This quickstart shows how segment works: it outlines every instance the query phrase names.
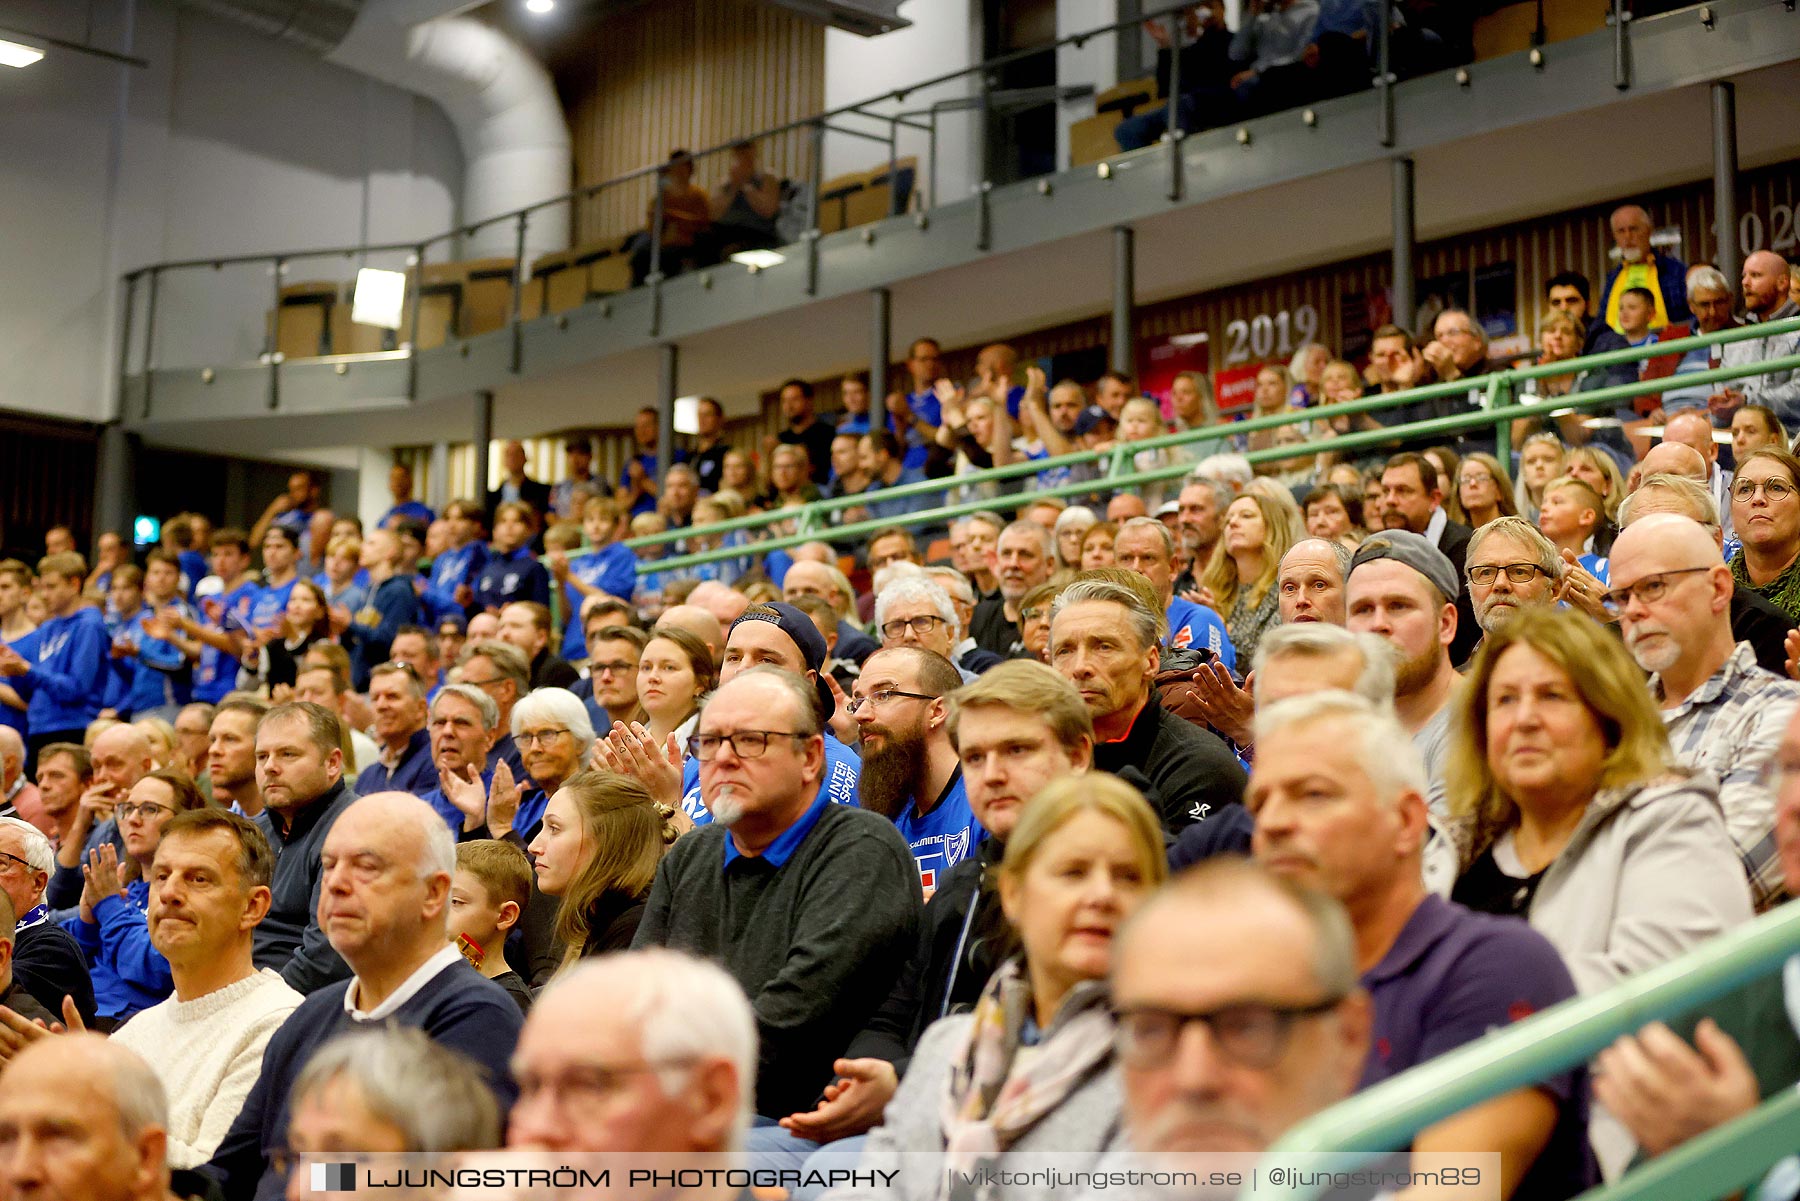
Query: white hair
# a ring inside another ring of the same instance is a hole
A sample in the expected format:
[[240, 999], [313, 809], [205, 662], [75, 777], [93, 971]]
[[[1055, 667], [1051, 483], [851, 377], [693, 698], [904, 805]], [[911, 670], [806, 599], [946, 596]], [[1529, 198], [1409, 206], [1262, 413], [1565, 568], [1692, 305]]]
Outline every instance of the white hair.
[[169, 1124], [169, 1107], [165, 1087], [157, 1073], [141, 1056], [122, 1044], [109, 1042], [108, 1047], [113, 1069], [111, 1082], [121, 1135], [127, 1140], [134, 1140], [145, 1130], [152, 1127], [167, 1129]]
[[901, 577], [878, 593], [875, 605], [875, 629], [879, 632], [892, 608], [900, 603], [927, 601], [946, 622], [950, 636], [950, 644], [954, 647], [961, 639], [961, 631], [957, 613], [950, 595], [942, 586], [927, 578]]
[[1059, 535], [1066, 529], [1079, 524], [1086, 528], [1090, 528], [1099, 522], [1099, 517], [1088, 506], [1076, 505], [1064, 509], [1058, 516], [1053, 527], [1053, 532]]
[[32, 870], [54, 875], [56, 868], [55, 851], [47, 837], [39, 830], [28, 822], [15, 817], [0, 817], [0, 829], [11, 829], [19, 832], [24, 841], [24, 858]]
[[966, 575], [953, 567], [943, 566], [929, 566], [924, 569], [924, 575], [930, 580], [937, 583], [950, 595], [952, 600], [973, 606], [977, 602], [973, 587]]
[[1214, 454], [1201, 459], [1190, 474], [1190, 479], [1197, 482], [1222, 483], [1235, 486], [1238, 491], [1255, 479], [1254, 470], [1245, 456], [1237, 454]]
[[1425, 798], [1429, 791], [1429, 777], [1421, 752], [1391, 710], [1372, 704], [1364, 697], [1339, 690], [1326, 690], [1288, 698], [1257, 711], [1254, 722], [1254, 739], [1259, 748], [1276, 733], [1296, 724], [1313, 731], [1322, 721], [1341, 720], [1350, 726], [1356, 741], [1355, 748], [1359, 764], [1384, 801], [1392, 802], [1408, 791]]
[[878, 596], [894, 580], [906, 577], [923, 577], [924, 569], [917, 564], [904, 560], [896, 560], [877, 571], [873, 577], [870, 590]]
[[531, 722], [551, 722], [563, 725], [582, 747], [578, 765], [585, 767], [588, 763], [595, 734], [586, 708], [582, 701], [566, 688], [546, 687], [534, 690], [516, 702], [511, 716], [510, 731], [515, 739]]
[[1710, 265], [1699, 265], [1690, 269], [1685, 278], [1685, 291], [1690, 295], [1697, 291], [1707, 291], [1720, 292], [1730, 296], [1733, 292], [1733, 288], [1719, 269]]
[[1378, 708], [1392, 707], [1396, 683], [1395, 653], [1390, 643], [1373, 634], [1351, 632], [1343, 627], [1321, 621], [1280, 625], [1267, 632], [1259, 642], [1254, 657], [1253, 670], [1259, 674], [1268, 662], [1279, 656], [1292, 655], [1317, 659], [1348, 652], [1357, 653], [1363, 665], [1354, 688], [1354, 693]]
[[444, 685], [432, 699], [428, 712], [434, 717], [442, 701], [447, 698], [458, 698], [477, 708], [484, 730], [492, 732], [499, 724], [499, 712], [497, 703], [484, 690], [473, 685], [453, 683]]
[[[747, 998], [735, 979], [717, 964], [671, 949], [654, 947], [585, 958], [557, 977], [540, 997], [540, 1002], [568, 991], [578, 997], [587, 1012], [608, 1014], [608, 1021], [637, 1029], [642, 1057], [651, 1062], [673, 1064], [655, 1073], [665, 1094], [673, 1094], [682, 1084], [681, 1072], [690, 1064], [722, 1058], [735, 1068], [739, 1090], [738, 1114], [732, 1133], [732, 1149], [740, 1147], [753, 1115], [758, 1056], [756, 1019]], [[541, 1004], [527, 1021], [540, 1020]]]
[[[409, 1152], [438, 1152], [485, 1149], [499, 1145], [501, 1124], [498, 1106], [479, 1065], [413, 1027], [372, 1027], [337, 1035], [318, 1049], [306, 1063], [291, 1091], [294, 1102], [341, 1078], [353, 1084], [371, 1115], [400, 1129]], [[436, 824], [448, 831], [441, 818]]]

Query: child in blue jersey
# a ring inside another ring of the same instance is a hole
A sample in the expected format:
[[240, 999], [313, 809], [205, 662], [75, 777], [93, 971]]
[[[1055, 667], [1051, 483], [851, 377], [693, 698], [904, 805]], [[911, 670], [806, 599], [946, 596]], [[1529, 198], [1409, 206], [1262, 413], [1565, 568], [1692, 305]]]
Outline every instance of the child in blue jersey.
[[289, 597], [299, 576], [296, 567], [299, 548], [297, 536], [284, 526], [272, 525], [265, 534], [262, 545], [264, 580], [252, 606], [249, 624], [254, 631], [276, 630], [284, 617]]
[[1594, 534], [1605, 520], [1604, 503], [1598, 493], [1585, 480], [1563, 475], [1546, 486], [1539, 516], [1539, 529], [1556, 547], [1559, 553], [1568, 552], [1574, 554], [1581, 566], [1605, 585], [1609, 580], [1607, 559], [1593, 553]]
[[529, 544], [535, 528], [535, 512], [529, 504], [515, 501], [502, 503], [496, 510], [493, 535], [488, 562], [480, 574], [474, 589], [474, 601], [477, 609], [497, 614], [504, 605], [517, 601], [533, 601], [548, 606], [550, 599], [550, 580], [548, 572], [533, 554]]
[[26, 719], [31, 749], [53, 741], [83, 742], [86, 727], [100, 709], [108, 676], [109, 640], [101, 610], [84, 602], [81, 594], [87, 574], [86, 561], [76, 552], [47, 555], [38, 562], [38, 593], [45, 604], [47, 620], [15, 646], [0, 646], [0, 674], [13, 683], [23, 681], [30, 689]]
[[203, 644], [194, 679], [194, 700], [215, 704], [236, 688], [240, 657], [248, 640], [252, 611], [262, 588], [249, 572], [251, 562], [248, 538], [241, 529], [221, 529], [211, 537], [211, 569], [221, 582], [220, 592], [197, 601], [202, 618], [179, 620], [180, 633]]
[[580, 617], [583, 601], [589, 596], [611, 596], [629, 603], [637, 587], [636, 555], [618, 540], [624, 524], [621, 506], [611, 497], [590, 497], [583, 505], [581, 520], [587, 547], [574, 555], [558, 551], [550, 555], [550, 571], [561, 587], [565, 621], [561, 658], [574, 663], [588, 657]]
[[324, 591], [329, 609], [353, 613], [366, 605], [369, 593], [366, 571], [361, 568], [362, 543], [359, 535], [333, 537], [328, 546], [324, 570], [312, 580]]
[[446, 506], [444, 517], [449, 545], [432, 560], [428, 583], [422, 597], [435, 622], [453, 614], [465, 616], [474, 607], [476, 583], [488, 560], [488, 546], [480, 539], [485, 515], [480, 506], [471, 500], [456, 500]]
[[392, 643], [401, 626], [419, 624], [420, 608], [414, 588], [414, 577], [401, 571], [402, 551], [398, 537], [391, 530], [370, 531], [364, 539], [362, 565], [369, 570], [373, 588], [368, 604], [353, 615], [341, 638], [351, 654], [353, 683], [359, 690], [367, 687], [370, 669], [390, 658]]
[[180, 707], [191, 701], [193, 661], [183, 647], [170, 640], [172, 632], [162, 611], [171, 608], [192, 618], [192, 610], [181, 595], [179, 559], [160, 549], [151, 553], [141, 574], [142, 589], [135, 602], [137, 567], [125, 566], [114, 572], [113, 595], [121, 611], [130, 614], [112, 637], [113, 684], [105, 705], [123, 719], [157, 715], [173, 721]]

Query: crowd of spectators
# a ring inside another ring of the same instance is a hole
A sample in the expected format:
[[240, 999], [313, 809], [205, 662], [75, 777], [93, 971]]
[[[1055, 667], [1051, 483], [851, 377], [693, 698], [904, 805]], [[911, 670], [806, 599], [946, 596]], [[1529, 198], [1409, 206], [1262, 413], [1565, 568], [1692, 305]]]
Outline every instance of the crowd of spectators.
[[[858, 377], [830, 418], [799, 379], [779, 389], [781, 428], [759, 455], [727, 444], [715, 401], [682, 461], [658, 471], [654, 410], [617, 481], [598, 479], [586, 438], [568, 441], [569, 477], [549, 487], [510, 443], [497, 489], [432, 512], [396, 466], [392, 507], [369, 529], [326, 508], [314, 477], [299, 471], [248, 532], [182, 513], [142, 557], [104, 533], [92, 566], [59, 528], [36, 563], [0, 562], [0, 1185], [21, 1195], [274, 1197], [305, 1155], [494, 1148], [742, 1154], [758, 1165], [891, 1169], [902, 1196], [937, 1197], [942, 1172], [1029, 1154], [1262, 1149], [1307, 1114], [1537, 1011], [1675, 959], [1800, 891], [1800, 473], [1800, 375], [1756, 365], [1796, 352], [1791, 332], [1714, 348], [1749, 374], [1721, 386], [1682, 389], [1707, 354], [1604, 369], [1604, 383], [1669, 380], [1647, 403], [1521, 420], [1503, 456], [1483, 425], [1425, 445], [1374, 436], [1400, 421], [1473, 411], [1481, 391], [1408, 404], [1405, 390], [1489, 370], [1481, 325], [1450, 308], [1423, 338], [1383, 327], [1365, 369], [1316, 347], [1260, 372], [1253, 413], [1293, 415], [1300, 438], [1232, 432], [1202, 375], [1184, 375], [1162, 402], [1115, 373], [1086, 388], [989, 346], [970, 381], [946, 380], [938, 343], [919, 339], [880, 428]], [[1562, 1199], [1688, 1141], [1800, 1080], [1793, 965], [1685, 1022], [1623, 1037], [1596, 1062], [1442, 1118], [1410, 1150], [1499, 1152], [1503, 1196]], [[1621, 264], [1596, 292], [1578, 275], [1551, 280], [1541, 358], [1575, 364], [1540, 397], [1592, 388], [1580, 353], [1795, 315], [1788, 265], [1764, 251], [1748, 259], [1735, 303], [1715, 272], [1650, 248], [1647, 214], [1629, 205], [1612, 218]], [[773, 549], [716, 521], [826, 496], [856, 497], [815, 540]], [[1163, 477], [1124, 488], [1084, 461], [993, 481], [980, 468], [1121, 447], [1120, 469]], [[955, 491], [975, 505], [940, 533], [914, 515]], [[1403, 394], [1380, 417], [1331, 412], [1363, 394]], [[726, 551], [702, 566], [657, 567], [660, 555]], [[1183, 446], [1131, 448], [1175, 429], [1201, 432]]]

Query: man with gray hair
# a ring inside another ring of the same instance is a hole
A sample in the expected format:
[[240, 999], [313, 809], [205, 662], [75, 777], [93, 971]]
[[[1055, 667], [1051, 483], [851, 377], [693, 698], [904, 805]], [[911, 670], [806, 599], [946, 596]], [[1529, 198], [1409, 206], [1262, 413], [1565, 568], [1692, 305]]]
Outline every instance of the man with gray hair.
[[498, 707], [492, 698], [471, 684], [445, 684], [430, 704], [428, 726], [432, 761], [438, 773], [438, 784], [422, 794], [422, 799], [436, 810], [459, 836], [473, 836], [486, 825], [486, 805], [464, 810], [457, 804], [471, 795], [470, 791], [449, 786], [454, 782], [480, 781], [484, 799], [489, 792], [494, 772], [486, 768], [487, 755], [499, 733]]
[[938, 584], [948, 596], [957, 616], [961, 638], [954, 642], [948, 656], [964, 675], [966, 682], [1005, 661], [1002, 657], [979, 647], [969, 632], [978, 597], [971, 579], [955, 568], [938, 565], [925, 568], [923, 573], [927, 579]]
[[1494, 631], [1526, 607], [1552, 607], [1566, 568], [1555, 546], [1528, 520], [1518, 516], [1502, 516], [1476, 529], [1465, 551], [1465, 577], [1475, 618], [1484, 635]]
[[51, 920], [43, 898], [45, 889], [56, 862], [48, 839], [33, 826], [17, 817], [0, 818], [0, 891], [5, 892], [15, 916], [12, 964], [14, 981], [54, 1015], [63, 1015], [65, 998], [73, 998], [84, 1021], [94, 1020], [95, 1002], [90, 975], [79, 946], [68, 932]]
[[[204, 1182], [170, 1171], [167, 1161], [167, 1103], [155, 1074], [135, 1053], [98, 1035], [84, 1032], [41, 1042], [23, 1051], [0, 1074], [0, 1193], [10, 1197], [50, 1197], [99, 1201], [165, 1201], [172, 1196], [205, 1195]], [[54, 1152], [44, 1145], [52, 1137]]]
[[312, 1055], [295, 1083], [287, 1132], [287, 1152], [291, 1158], [333, 1159], [347, 1147], [375, 1148], [413, 1154], [484, 1150], [498, 1147], [502, 1129], [501, 1113], [481, 1067], [413, 1027], [395, 1025], [355, 1031], [337, 1036]]
[[447, 940], [446, 918], [455, 859], [454, 839], [441, 817], [426, 803], [408, 794], [389, 792], [362, 798], [345, 808], [326, 836], [321, 854], [320, 923], [353, 975], [310, 995], [271, 1038], [257, 1082], [208, 1167], [230, 1196], [279, 1197], [286, 1183], [268, 1155], [286, 1147], [296, 1080], [315, 1051], [344, 1031], [378, 1023], [415, 1027], [486, 1069], [488, 1084], [504, 1109], [515, 1097], [507, 1066], [523, 1017], [505, 990], [476, 971]]
[[1203, 571], [1221, 534], [1221, 520], [1238, 490], [1225, 483], [1195, 475], [1181, 488], [1177, 500], [1177, 523], [1181, 550], [1188, 567], [1175, 578], [1174, 590], [1177, 595], [1197, 594], [1199, 576]]
[[[757, 1020], [741, 987], [723, 968], [707, 960], [661, 948], [647, 948], [581, 961], [539, 995], [520, 1035], [511, 1068], [520, 1093], [510, 1116], [508, 1147], [570, 1153], [673, 1153], [699, 1155], [739, 1150], [752, 1120], [758, 1061]], [[560, 1081], [603, 1072], [618, 1083], [602, 1104], [575, 1107], [558, 1099]], [[596, 1012], [607, 1013], [607, 1022], [593, 1021]]]
[[[946, 590], [930, 577], [902, 577], [891, 582], [876, 596], [875, 627], [882, 636], [882, 648], [913, 647], [931, 651], [957, 663], [952, 651], [964, 640], [959, 610]], [[959, 672], [967, 683], [977, 674], [957, 664]]]
[[969, 632], [981, 648], [1004, 658], [1019, 656], [1023, 649], [1019, 606], [1025, 594], [1048, 579], [1056, 561], [1054, 539], [1050, 530], [1031, 521], [1019, 520], [1007, 526], [998, 538], [996, 575], [999, 581], [999, 594], [984, 600], [977, 606]]
[[849, 660], [859, 667], [878, 648], [878, 644], [864, 632], [848, 622], [847, 617], [855, 612], [856, 594], [853, 585], [837, 566], [805, 561], [795, 561], [782, 579], [783, 600], [792, 605], [800, 595], [812, 595], [828, 603], [835, 612], [837, 637], [834, 657]]
[[[1390, 711], [1344, 691], [1318, 691], [1266, 705], [1256, 715], [1257, 764], [1246, 801], [1256, 821], [1252, 854], [1274, 875], [1332, 896], [1344, 906], [1354, 933], [1357, 974], [1373, 1005], [1372, 1050], [1362, 1069], [1359, 1088], [1366, 1088], [1576, 994], [1572, 979], [1550, 941], [1527, 924], [1471, 911], [1428, 892], [1423, 873], [1423, 850], [1430, 835], [1424, 762]], [[1586, 1145], [1586, 1084], [1579, 1068], [1449, 1116], [1413, 1138], [1413, 1153], [1428, 1154], [1478, 1147], [1499, 1152], [1518, 1197], [1570, 1197], [1597, 1181]]]
[[1169, 712], [1156, 698], [1153, 685], [1159, 668], [1164, 617], [1129, 587], [1101, 580], [1079, 580], [1061, 593], [1052, 606], [1049, 664], [1075, 685], [1092, 716], [1096, 738], [1094, 766], [1115, 775], [1129, 765], [1150, 779], [1165, 829], [1172, 834], [1242, 800], [1245, 772], [1219, 737]]
[[471, 631], [471, 640], [460, 656], [455, 681], [479, 688], [497, 703], [500, 735], [488, 753], [486, 768], [491, 772], [498, 761], [505, 760], [517, 779], [525, 778], [522, 757], [510, 733], [512, 708], [530, 691], [529, 663], [521, 652], [509, 643], [493, 639], [477, 641]]
[[[854, 806], [832, 803], [818, 788], [827, 760], [813, 683], [777, 667], [752, 667], [736, 673], [706, 702], [691, 743], [701, 794], [713, 821], [678, 839], [659, 865], [633, 947], [665, 946], [718, 960], [753, 1002], [761, 1033], [755, 1112], [773, 1120], [808, 1110], [833, 1078], [834, 1064], [887, 996], [917, 940], [922, 901], [918, 869], [908, 844], [888, 818]], [[857, 898], [854, 905], [817, 903], [819, 898]]]

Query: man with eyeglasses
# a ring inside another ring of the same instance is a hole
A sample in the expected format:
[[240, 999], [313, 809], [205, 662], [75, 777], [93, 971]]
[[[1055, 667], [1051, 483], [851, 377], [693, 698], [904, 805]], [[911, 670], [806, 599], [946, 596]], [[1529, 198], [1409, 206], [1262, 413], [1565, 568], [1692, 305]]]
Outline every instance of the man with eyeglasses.
[[436, 1043], [467, 1056], [481, 1067], [503, 1113], [517, 1095], [507, 1069], [523, 1016], [505, 989], [482, 976], [447, 939], [446, 922], [455, 857], [454, 838], [439, 815], [416, 796], [386, 792], [355, 801], [343, 809], [319, 848], [318, 914], [334, 952], [349, 968], [348, 976], [307, 996], [270, 1039], [257, 1080], [205, 1170], [222, 1184], [225, 1195], [269, 1201], [282, 1195], [288, 1183], [269, 1156], [286, 1148], [294, 1084], [312, 1054], [338, 1034], [373, 1024], [419, 1028]]
[[54, 1015], [62, 1016], [64, 997], [73, 997], [84, 1021], [91, 1021], [95, 1014], [95, 1000], [90, 975], [78, 944], [66, 930], [52, 920], [43, 895], [56, 860], [45, 835], [20, 818], [0, 818], [0, 890], [6, 894], [16, 915], [12, 960], [14, 981]]
[[1800, 685], [1757, 665], [1753, 648], [1735, 638], [1731, 624], [1732, 579], [1709, 532], [1689, 518], [1664, 512], [1639, 518], [1620, 534], [1612, 552], [1612, 589], [1605, 597], [1607, 607], [1618, 614], [1626, 646], [1640, 667], [1650, 673], [1649, 686], [1663, 714], [1675, 759], [1685, 767], [1709, 772], [1720, 781], [1720, 800], [1728, 828], [1738, 848], [1760, 912], [1786, 899], [1775, 841], [1774, 798], [1763, 777], [1800, 702]]
[[578, 681], [568, 690], [582, 700], [597, 731], [609, 730], [614, 722], [631, 722], [640, 710], [637, 688], [637, 674], [643, 651], [650, 639], [646, 632], [632, 625], [600, 624], [597, 619], [588, 636], [589, 654], [586, 677]]
[[961, 674], [949, 659], [936, 651], [910, 646], [892, 646], [872, 654], [854, 684], [848, 711], [857, 724], [862, 760], [858, 791], [861, 807], [891, 818], [914, 853], [925, 898], [929, 900], [944, 874], [968, 856], [986, 835], [969, 806], [957, 752], [948, 733], [948, 695], [963, 684]]
[[374, 716], [373, 732], [379, 746], [378, 761], [356, 777], [356, 791], [363, 795], [389, 791], [402, 791], [421, 796], [436, 784], [436, 771], [432, 764], [430, 741], [426, 728], [425, 688], [411, 666], [395, 660], [377, 665], [371, 670], [368, 697]]
[[[718, 960], [744, 988], [759, 1018], [756, 1112], [772, 1119], [808, 1110], [833, 1078], [833, 1065], [890, 991], [916, 941], [922, 901], [918, 869], [909, 846], [890, 820], [823, 795], [818, 783], [828, 767], [814, 682], [786, 670], [767, 666], [742, 669], [719, 687], [702, 711], [691, 745], [706, 808], [714, 820], [678, 840], [659, 866], [633, 947], [667, 946]], [[770, 622], [747, 616], [739, 624], [771, 626]]]
[[1553, 606], [1565, 568], [1555, 548], [1528, 520], [1517, 516], [1502, 516], [1476, 530], [1467, 547], [1465, 575], [1475, 618], [1483, 634], [1492, 633], [1525, 608]]
[[[1256, 820], [1253, 857], [1273, 875], [1341, 902], [1354, 938], [1354, 968], [1372, 1006], [1372, 1040], [1357, 1087], [1366, 1088], [1576, 994], [1572, 979], [1550, 941], [1524, 923], [1479, 914], [1428, 893], [1422, 878], [1423, 849], [1429, 836], [1425, 763], [1393, 717], [1362, 697], [1326, 690], [1279, 701], [1260, 710], [1256, 720], [1257, 765], [1246, 800]], [[1422, 1130], [1412, 1142], [1414, 1153], [1460, 1152], [1476, 1148], [1501, 1154], [1503, 1179], [1514, 1183], [1508, 1195], [1534, 1199], [1572, 1197], [1597, 1180], [1586, 1143], [1587, 1106], [1584, 1073], [1578, 1070], [1476, 1105]], [[1224, 1033], [1215, 1024], [1210, 1032], [1218, 1049]]]
[[[520, 1092], [508, 1121], [508, 1148], [572, 1153], [679, 1154], [684, 1168], [709, 1162], [699, 1157], [738, 1150], [751, 1121], [750, 1083], [756, 1071], [756, 1019], [740, 986], [717, 964], [667, 950], [649, 948], [580, 961], [538, 996], [519, 1036], [511, 1070]], [[593, 1021], [595, 1012], [612, 1015], [609, 1021]]]
[[[949, 659], [963, 632], [957, 608], [947, 591], [939, 583], [917, 576], [901, 576], [888, 582], [876, 599], [875, 628], [880, 635], [882, 648], [911, 647], [930, 651]], [[975, 673], [959, 668], [965, 680], [972, 679]]]
[[[775, 667], [807, 680], [816, 698], [816, 712], [821, 723], [828, 723], [838, 708], [834, 683], [821, 673], [829, 652], [815, 622], [803, 612], [784, 603], [750, 606], [730, 628], [720, 675], [721, 687], [745, 671], [758, 666]], [[861, 759], [826, 728], [822, 731], [824, 763], [817, 785], [819, 796], [839, 805], [855, 806]], [[682, 766], [680, 806], [698, 826], [715, 821], [715, 816], [702, 796], [702, 775], [697, 757], [690, 753]], [[645, 781], [655, 795], [658, 790], [652, 781]]]

